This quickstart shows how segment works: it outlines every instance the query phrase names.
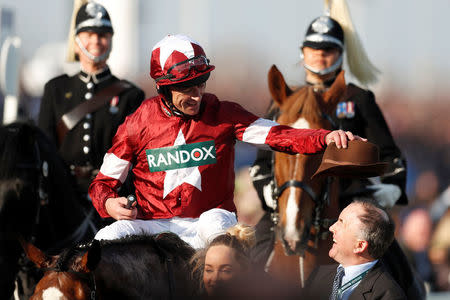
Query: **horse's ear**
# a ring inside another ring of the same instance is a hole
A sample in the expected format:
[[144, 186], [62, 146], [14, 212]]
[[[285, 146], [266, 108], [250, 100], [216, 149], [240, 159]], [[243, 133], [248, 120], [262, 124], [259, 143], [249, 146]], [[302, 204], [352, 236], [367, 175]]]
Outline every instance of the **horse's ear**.
[[347, 89], [346, 83], [345, 81], [344, 70], [342, 70], [338, 75], [335, 80], [331, 86], [323, 95], [323, 101], [328, 104], [330, 104], [326, 106], [334, 110], [335, 104], [336, 104], [345, 96]]
[[282, 74], [281, 73], [275, 65], [274, 66], [273, 64], [268, 73], [268, 82], [269, 90], [274, 101], [280, 106], [286, 98], [292, 94], [292, 91], [287, 85]]
[[48, 268], [50, 265], [52, 261], [52, 257], [47, 256], [46, 254], [32, 244], [28, 242], [27, 242], [21, 237], [19, 237], [19, 240], [25, 253], [30, 260], [39, 268]]
[[81, 260], [81, 267], [82, 271], [86, 272], [90, 272], [94, 271], [98, 264], [100, 260], [101, 256], [101, 249], [100, 242], [97, 240], [93, 240], [91, 245], [89, 249], [84, 255]]

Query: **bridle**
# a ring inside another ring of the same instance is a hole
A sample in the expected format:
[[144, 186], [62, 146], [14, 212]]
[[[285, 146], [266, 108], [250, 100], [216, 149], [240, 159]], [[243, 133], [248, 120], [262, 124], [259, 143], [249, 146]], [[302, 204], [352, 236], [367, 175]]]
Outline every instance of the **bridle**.
[[[298, 188], [306, 192], [315, 204], [312, 224], [315, 230], [314, 235], [309, 228], [304, 232], [307, 232], [306, 236], [301, 241], [299, 251], [295, 252], [289, 247], [284, 239], [282, 240], [284, 249], [287, 255], [297, 255], [304, 256], [304, 249], [308, 249], [311, 252], [318, 248], [319, 238], [326, 239], [329, 233], [328, 228], [336, 221], [332, 219], [321, 218], [324, 208], [330, 204], [330, 193], [332, 178], [327, 177], [326, 188], [322, 189], [318, 197], [311, 186], [302, 181], [292, 179], [285, 182], [280, 186], [277, 185], [275, 176], [272, 182], [274, 187], [272, 196], [273, 202], [272, 222], [275, 228], [276, 228], [279, 222], [278, 200], [282, 194], [287, 188], [292, 187]], [[307, 245], [308, 241], [314, 238], [314, 247], [312, 248]], [[321, 232], [322, 228], [326, 231]]]
[[[327, 177], [326, 182], [326, 187], [320, 191], [319, 195], [316, 194], [310, 185], [309, 185], [303, 181], [292, 179], [286, 181], [282, 184], [278, 185], [274, 172], [275, 160], [275, 152], [272, 152], [272, 166], [271, 175], [273, 179], [271, 182], [272, 188], [273, 211], [271, 215], [274, 230], [278, 226], [279, 220], [278, 200], [286, 189], [293, 187], [303, 190], [313, 201], [315, 205], [312, 224], [314, 229], [314, 235], [309, 228], [305, 228], [306, 236], [300, 240], [300, 250], [296, 251], [291, 250], [286, 241], [282, 239], [283, 247], [286, 255], [299, 255], [303, 258], [305, 249], [311, 252], [315, 251], [318, 247], [319, 238], [322, 239], [326, 239], [329, 233], [329, 227], [337, 220], [333, 219], [322, 218], [321, 216], [325, 207], [330, 205], [330, 197], [331, 185], [333, 180], [331, 177]], [[328, 114], [322, 113], [322, 117], [330, 122], [333, 128], [336, 128], [336, 125]], [[314, 243], [314, 247], [312, 248], [308, 245], [308, 241], [313, 239]], [[279, 113], [274, 116], [274, 120], [278, 119]], [[321, 231], [323, 229], [326, 231]]]

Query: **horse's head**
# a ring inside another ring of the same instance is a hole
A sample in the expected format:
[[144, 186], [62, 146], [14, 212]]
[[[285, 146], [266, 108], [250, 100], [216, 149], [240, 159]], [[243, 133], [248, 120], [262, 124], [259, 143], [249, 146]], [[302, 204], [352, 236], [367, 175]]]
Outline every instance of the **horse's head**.
[[28, 256], [38, 267], [45, 271], [44, 275], [37, 285], [33, 296], [30, 300], [55, 299], [44, 295], [59, 295], [59, 299], [177, 299], [187, 298], [195, 293], [194, 284], [190, 276], [189, 262], [195, 250], [173, 233], [163, 233], [155, 235], [130, 235], [120, 239], [114, 240], [93, 241], [90, 247], [78, 246], [67, 249], [57, 256], [48, 256], [31, 244], [25, 243], [23, 247]]
[[[279, 222], [278, 229], [287, 253], [293, 253], [302, 254], [308, 245], [314, 225], [322, 225], [317, 223], [319, 215], [327, 202], [326, 196], [330, 197], [325, 178], [311, 179], [311, 177], [320, 165], [322, 154], [308, 155], [292, 155], [276, 152], [274, 158], [274, 171], [277, 188], [275, 195], [278, 199], [277, 209]], [[333, 85], [324, 93], [316, 93], [312, 87], [304, 87], [294, 92], [287, 86], [282, 75], [274, 65], [269, 72], [269, 86], [275, 105], [279, 107], [280, 113], [277, 119], [278, 123], [296, 128], [325, 129], [332, 129], [331, 120], [328, 115], [333, 112], [337, 104], [346, 92], [346, 86], [343, 71], [338, 77]]]
[[62, 254], [55, 256], [48, 256], [35, 246], [26, 242], [21, 243], [29, 259], [39, 268], [45, 271], [44, 275], [38, 283], [33, 294], [30, 298], [32, 300], [55, 299], [72, 299], [76, 300], [87, 299], [95, 299], [96, 287], [93, 272], [100, 259], [100, 249], [98, 242], [94, 242], [87, 251], [83, 250], [80, 255], [80, 249], [74, 248], [66, 249]]

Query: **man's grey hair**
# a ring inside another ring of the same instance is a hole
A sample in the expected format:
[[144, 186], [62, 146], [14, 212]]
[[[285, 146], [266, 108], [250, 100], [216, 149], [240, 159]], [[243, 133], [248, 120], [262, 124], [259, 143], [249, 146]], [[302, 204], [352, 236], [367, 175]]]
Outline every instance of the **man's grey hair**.
[[375, 259], [380, 259], [394, 240], [395, 226], [394, 222], [389, 214], [385, 210], [385, 209], [372, 200], [366, 199], [356, 199], [352, 203], [361, 205], [364, 209], [364, 212], [358, 216], [361, 223], [361, 234], [360, 238], [368, 242], [368, 254]]

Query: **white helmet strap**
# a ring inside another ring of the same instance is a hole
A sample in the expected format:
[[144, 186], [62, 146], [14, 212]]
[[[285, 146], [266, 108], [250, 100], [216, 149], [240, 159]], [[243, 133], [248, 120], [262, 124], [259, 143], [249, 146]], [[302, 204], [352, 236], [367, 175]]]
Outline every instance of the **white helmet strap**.
[[96, 56], [90, 53], [84, 46], [78, 36], [76, 36], [75, 39], [76, 42], [79, 47], [83, 53], [85, 55], [91, 60], [95, 63], [98, 63], [106, 60], [108, 57], [111, 51], [112, 47], [112, 39], [109, 47], [105, 53], [99, 56]]
[[333, 65], [329, 67], [324, 69], [320, 69], [314, 68], [304, 63], [304, 68], [317, 75], [319, 75], [321, 76], [329, 74], [336, 71], [337, 70], [341, 67], [343, 62], [343, 57], [341, 53], [339, 57]]

